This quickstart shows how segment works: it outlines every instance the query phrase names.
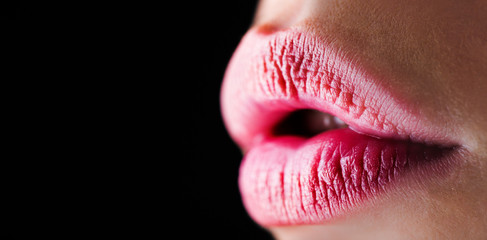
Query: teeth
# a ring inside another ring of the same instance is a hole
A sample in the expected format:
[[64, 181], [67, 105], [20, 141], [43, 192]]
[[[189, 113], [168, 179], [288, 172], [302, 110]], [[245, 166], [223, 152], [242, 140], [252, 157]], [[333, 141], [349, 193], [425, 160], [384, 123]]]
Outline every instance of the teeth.
[[331, 129], [344, 128], [348, 126], [344, 121], [334, 116], [328, 114], [324, 116], [323, 121], [324, 124], [326, 129]]
[[338, 127], [339, 128], [347, 127], [348, 125], [343, 121], [337, 117], [332, 118], [334, 119], [335, 123]]
[[334, 122], [333, 116], [327, 114], [327, 115], [324, 116], [323, 121], [324, 124], [326, 128], [329, 128], [333, 126]]

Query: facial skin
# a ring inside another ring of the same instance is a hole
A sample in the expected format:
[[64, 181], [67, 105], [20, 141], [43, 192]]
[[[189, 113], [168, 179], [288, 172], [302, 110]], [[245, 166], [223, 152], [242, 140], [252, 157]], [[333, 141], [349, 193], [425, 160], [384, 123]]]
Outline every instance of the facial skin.
[[269, 227], [270, 232], [278, 239], [284, 240], [297, 239], [487, 239], [487, 0], [410, 0], [406, 1], [372, 0], [363, 1], [349, 0], [262, 0], [259, 4], [252, 28], [268, 29], [272, 31], [294, 27], [330, 39], [336, 49], [345, 48], [353, 52], [368, 64], [389, 77], [387, 84], [399, 90], [407, 100], [416, 104], [422, 113], [441, 124], [456, 137], [457, 143], [465, 149], [465, 156], [461, 164], [440, 180], [422, 184], [413, 184], [401, 190], [387, 193], [370, 206], [346, 216], [321, 225], [282, 227]]

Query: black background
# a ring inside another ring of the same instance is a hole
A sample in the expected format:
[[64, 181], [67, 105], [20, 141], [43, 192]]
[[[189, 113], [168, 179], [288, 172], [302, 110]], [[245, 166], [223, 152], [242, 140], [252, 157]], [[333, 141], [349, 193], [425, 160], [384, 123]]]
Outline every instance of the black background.
[[[66, 236], [88, 235], [93, 230], [105, 230], [104, 236], [115, 234], [158, 235], [168, 239], [271, 239], [270, 235], [250, 219], [242, 204], [238, 188], [238, 171], [242, 155], [225, 130], [220, 111], [220, 88], [226, 66], [241, 38], [249, 27], [257, 4], [256, 0], [233, 0], [229, 1], [177, 1], [153, 5], [133, 5], [129, 3], [46, 3], [22, 1], [2, 5], [3, 36], [12, 42], [4, 46], [13, 53], [7, 58], [12, 65], [16, 75], [12, 82], [20, 84], [20, 92], [29, 96], [28, 104], [32, 111], [40, 111], [45, 120], [34, 114], [31, 119], [37, 123], [30, 129], [49, 129], [49, 134], [57, 137], [55, 149], [47, 148], [33, 154], [37, 158], [56, 155], [63, 149], [61, 169], [48, 168], [52, 180], [47, 191], [45, 186], [40, 190], [27, 179], [16, 188], [21, 190], [27, 185], [36, 190], [26, 191], [29, 198], [21, 197], [25, 214], [16, 222], [15, 235], [21, 236], [28, 232], [38, 236], [57, 235], [63, 230], [69, 231]], [[40, 161], [31, 172], [41, 172], [37, 167], [47, 168], [44, 161]], [[41, 132], [39, 146], [47, 142], [46, 132]], [[42, 192], [46, 202], [38, 201], [37, 191]], [[166, 238], [169, 231], [175, 231], [177, 237]], [[44, 182], [43, 172], [34, 182]], [[31, 223], [38, 226], [36, 232], [29, 227]], [[51, 201], [61, 194], [63, 201]], [[134, 229], [134, 225], [142, 225], [141, 231]], [[49, 221], [46, 216], [55, 216], [55, 220]], [[51, 166], [60, 166], [53, 162]]]
[[200, 233], [213, 239], [271, 239], [270, 235], [254, 223], [247, 214], [241, 202], [237, 184], [239, 166], [242, 156], [239, 150], [231, 140], [226, 132], [221, 119], [219, 99], [221, 82], [227, 64], [240, 39], [249, 27], [256, 7], [256, 1], [242, 1], [208, 2], [200, 3], [201, 7], [192, 13], [197, 21], [189, 24], [188, 28], [201, 30], [202, 34], [199, 35], [191, 29], [191, 34], [196, 40], [196, 45], [193, 49], [198, 62], [196, 73], [189, 75], [194, 79], [187, 79], [192, 83], [197, 82], [195, 93], [197, 105], [192, 106], [196, 113], [193, 117], [196, 134], [193, 134], [193, 144], [196, 148], [189, 162], [191, 181], [186, 183], [188, 191], [185, 198], [197, 214], [195, 225]]

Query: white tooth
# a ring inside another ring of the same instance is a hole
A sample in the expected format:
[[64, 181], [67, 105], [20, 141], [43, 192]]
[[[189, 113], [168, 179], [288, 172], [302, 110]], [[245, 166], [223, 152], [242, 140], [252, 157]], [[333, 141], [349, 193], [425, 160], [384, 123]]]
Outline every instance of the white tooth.
[[338, 127], [346, 127], [347, 125], [346, 123], [337, 117], [333, 117], [333, 119], [335, 123]]
[[328, 128], [333, 127], [334, 122], [333, 121], [333, 117], [329, 115], [325, 115], [323, 119], [323, 122], [325, 126], [326, 127]]

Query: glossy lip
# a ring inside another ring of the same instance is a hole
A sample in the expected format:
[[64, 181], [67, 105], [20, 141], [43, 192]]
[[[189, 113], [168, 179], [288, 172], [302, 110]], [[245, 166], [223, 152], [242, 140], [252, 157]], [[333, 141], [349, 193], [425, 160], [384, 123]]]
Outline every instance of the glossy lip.
[[[399, 176], [421, 165], [423, 169], [431, 162], [443, 162], [455, 142], [442, 128], [422, 115], [400, 96], [399, 92], [386, 85], [386, 78], [360, 62], [356, 56], [343, 50], [338, 51], [323, 38], [295, 30], [288, 30], [269, 33], [256, 28], [249, 31], [243, 39], [229, 64], [222, 89], [222, 112], [227, 129], [232, 137], [246, 153], [240, 172], [240, 186], [245, 206], [254, 220], [263, 225], [280, 225], [318, 223], [329, 220], [356, 207], [365, 200], [375, 196]], [[334, 115], [346, 122], [354, 131], [348, 129], [325, 132], [310, 139], [273, 135], [272, 128], [288, 114], [298, 109], [314, 109]]]

